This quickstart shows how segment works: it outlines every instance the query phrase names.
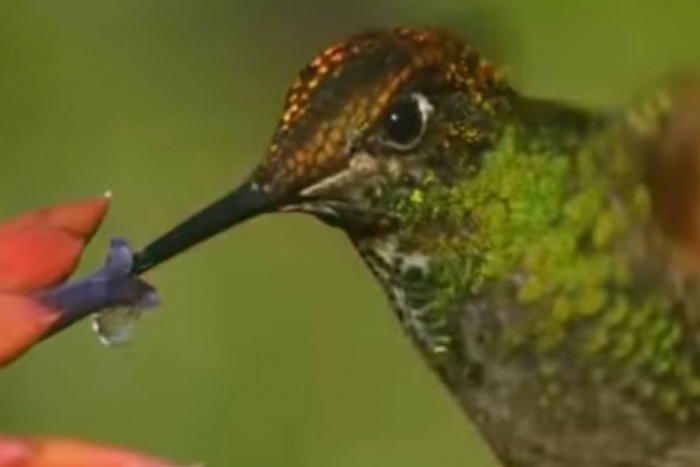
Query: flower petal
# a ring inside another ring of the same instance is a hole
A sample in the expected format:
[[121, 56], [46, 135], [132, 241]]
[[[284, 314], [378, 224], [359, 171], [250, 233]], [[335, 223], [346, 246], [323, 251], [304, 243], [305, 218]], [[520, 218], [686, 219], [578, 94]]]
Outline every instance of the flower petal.
[[18, 467], [24, 465], [27, 458], [27, 449], [26, 444], [20, 440], [7, 438], [0, 438], [0, 467]]
[[60, 312], [32, 298], [16, 295], [0, 293], [0, 368], [12, 362], [26, 351], [38, 340], [42, 338], [47, 331], [60, 317]]
[[74, 271], [86, 242], [92, 237], [105, 215], [109, 204], [108, 198], [101, 197], [90, 200], [60, 205], [31, 212], [11, 219], [0, 225], [0, 291], [23, 293], [34, 291], [62, 282]]
[[[97, 314], [98, 318], [92, 323], [104, 343], [116, 343], [127, 328], [131, 327], [132, 321], [139, 317], [144, 311], [158, 306], [160, 302], [158, 291], [139, 277], [131, 274], [133, 266], [133, 250], [125, 239], [113, 238], [110, 244], [110, 249], [104, 265], [81, 279], [74, 280], [40, 292], [34, 296], [48, 306], [61, 311], [61, 316], [46, 337], [62, 330], [89, 315]], [[120, 316], [119, 310], [126, 307], [127, 320], [117, 319], [116, 321], [104, 315]]]
[[89, 240], [99, 227], [107, 211], [110, 201], [110, 194], [104, 196], [68, 203], [64, 203], [21, 214], [7, 220], [0, 225], [0, 231], [40, 225], [58, 229], [84, 240]]
[[83, 242], [65, 232], [51, 227], [41, 226], [28, 226], [21, 229], [0, 232], [0, 291], [20, 293], [26, 293], [45, 288], [64, 281], [74, 270], [78, 263], [83, 247]]
[[34, 439], [8, 438], [0, 437], [0, 467], [174, 467], [176, 465], [160, 459], [147, 456], [120, 448], [95, 444], [77, 440], [54, 438], [38, 438]]

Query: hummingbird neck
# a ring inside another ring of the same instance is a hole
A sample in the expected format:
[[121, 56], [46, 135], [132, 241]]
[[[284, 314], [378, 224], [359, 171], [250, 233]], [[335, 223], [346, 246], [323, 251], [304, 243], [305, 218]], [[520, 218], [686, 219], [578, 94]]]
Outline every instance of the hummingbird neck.
[[478, 292], [481, 287], [499, 274], [511, 271], [529, 244], [557, 223], [562, 207], [576, 190], [574, 168], [580, 145], [602, 127], [600, 117], [560, 104], [514, 96], [510, 114], [503, 121], [491, 145], [468, 157], [476, 163], [448, 179], [429, 171], [422, 182], [408, 194], [403, 193], [388, 202], [388, 211], [395, 214], [396, 230], [375, 236], [353, 239], [362, 257], [384, 287], [400, 320], [424, 352], [438, 360], [447, 355], [451, 343], [449, 315], [446, 309], [455, 296]]

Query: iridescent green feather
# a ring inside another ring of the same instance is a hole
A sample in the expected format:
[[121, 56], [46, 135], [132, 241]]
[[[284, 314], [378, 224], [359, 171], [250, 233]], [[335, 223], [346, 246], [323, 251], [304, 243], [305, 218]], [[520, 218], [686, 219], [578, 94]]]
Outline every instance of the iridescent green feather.
[[[428, 175], [410, 197], [397, 200], [391, 209], [399, 214], [403, 247], [427, 252], [432, 259], [432, 280], [439, 285], [439, 294], [431, 312], [439, 317], [456, 311], [448, 305], [464, 297], [485, 297], [495, 306], [517, 306], [523, 316], [501, 337], [504, 355], [514, 352], [550, 353], [572, 348], [594, 376], [610, 378], [668, 414], [681, 419], [697, 414], [700, 394], [700, 371], [695, 350], [689, 352], [690, 338], [678, 301], [664, 271], [663, 250], [659, 248], [659, 258], [648, 260], [661, 240], [652, 223], [649, 194], [638, 173], [638, 162], [625, 149], [625, 135], [631, 131], [653, 132], [656, 110], [666, 101], [658, 98], [655, 105], [645, 105], [643, 118], [633, 112], [627, 113], [627, 120], [611, 119], [607, 127], [565, 147], [549, 137], [533, 138], [531, 131], [515, 119], [504, 127], [496, 145], [483, 156], [478, 168], [450, 187]], [[429, 225], [441, 224], [438, 235]]]

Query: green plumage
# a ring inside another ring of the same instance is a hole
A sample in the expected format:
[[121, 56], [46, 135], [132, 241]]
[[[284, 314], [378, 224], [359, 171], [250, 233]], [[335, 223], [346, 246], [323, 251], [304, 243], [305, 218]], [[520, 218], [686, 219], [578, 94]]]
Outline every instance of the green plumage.
[[[619, 113], [603, 117], [550, 104], [518, 98], [508, 110], [492, 146], [449, 184], [428, 169], [418, 186], [386, 201], [399, 222], [395, 243], [396, 257], [422, 255], [429, 261], [418, 281], [408, 282], [399, 274], [391, 275], [386, 287], [410, 296], [413, 289], [433, 291], [407, 324], [425, 355], [462, 402], [501, 457], [514, 465], [593, 466], [657, 466], [674, 450], [673, 441], [700, 421], [700, 355], [688, 314], [696, 312], [698, 283], [673, 271], [670, 242], [658, 225], [641, 155], [634, 148], [660, 138], [671, 108], [668, 92], [660, 92]], [[543, 106], [578, 118], [547, 119], [548, 113], [529, 112], [531, 106]], [[526, 437], [512, 431], [519, 424], [529, 425]], [[618, 451], [593, 455], [587, 449], [614, 449]], [[623, 442], [623, 446], [608, 445], [600, 436]], [[507, 383], [515, 393], [498, 397]], [[672, 465], [700, 465], [700, 443], [696, 461]], [[545, 462], [555, 454], [562, 460]], [[412, 307], [406, 300], [396, 306]], [[578, 426], [586, 418], [590, 426]]]

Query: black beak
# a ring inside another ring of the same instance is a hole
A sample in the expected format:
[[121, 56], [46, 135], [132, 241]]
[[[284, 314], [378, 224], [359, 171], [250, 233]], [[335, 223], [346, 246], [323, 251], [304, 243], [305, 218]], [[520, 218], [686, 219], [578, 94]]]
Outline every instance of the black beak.
[[133, 274], [141, 274], [217, 234], [258, 215], [275, 210], [280, 204], [280, 197], [262, 193], [254, 183], [248, 182], [198, 212], [152, 242], [134, 257]]

